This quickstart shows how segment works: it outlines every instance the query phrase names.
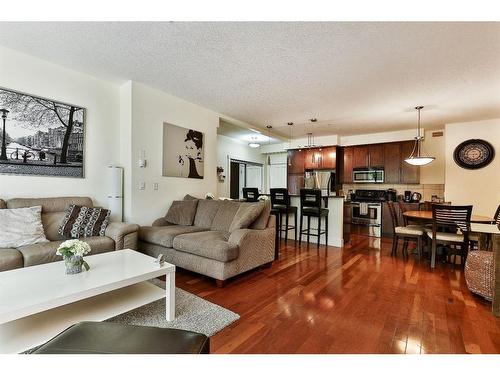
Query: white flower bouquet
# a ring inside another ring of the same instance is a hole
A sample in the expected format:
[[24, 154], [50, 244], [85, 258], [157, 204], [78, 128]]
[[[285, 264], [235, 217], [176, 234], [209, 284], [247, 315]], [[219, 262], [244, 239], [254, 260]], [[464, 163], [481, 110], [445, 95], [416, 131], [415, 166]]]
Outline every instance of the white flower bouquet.
[[85, 242], [75, 239], [64, 241], [58, 248], [56, 254], [63, 257], [66, 265], [66, 273], [71, 274], [80, 273], [82, 270], [82, 266], [88, 271], [90, 267], [87, 262], [83, 260], [83, 256], [91, 252], [90, 246]]

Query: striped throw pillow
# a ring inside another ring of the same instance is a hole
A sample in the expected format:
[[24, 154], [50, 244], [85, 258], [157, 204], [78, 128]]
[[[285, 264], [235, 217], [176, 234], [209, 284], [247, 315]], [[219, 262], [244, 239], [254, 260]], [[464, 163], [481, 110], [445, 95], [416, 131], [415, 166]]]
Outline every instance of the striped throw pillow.
[[99, 208], [93, 208], [71, 204], [68, 208], [65, 216], [59, 228], [59, 234], [66, 238], [76, 238], [98, 236], [105, 236], [105, 230], [109, 222], [110, 210]]

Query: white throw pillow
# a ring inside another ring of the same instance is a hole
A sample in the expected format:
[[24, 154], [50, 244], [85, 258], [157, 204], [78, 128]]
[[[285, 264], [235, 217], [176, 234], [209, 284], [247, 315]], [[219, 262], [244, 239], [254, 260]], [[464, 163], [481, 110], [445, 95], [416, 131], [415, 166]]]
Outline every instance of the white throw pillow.
[[12, 209], [0, 209], [0, 248], [14, 248], [26, 245], [34, 244], [42, 242], [48, 242], [45, 236], [41, 218], [42, 206], [35, 206], [35, 207]]

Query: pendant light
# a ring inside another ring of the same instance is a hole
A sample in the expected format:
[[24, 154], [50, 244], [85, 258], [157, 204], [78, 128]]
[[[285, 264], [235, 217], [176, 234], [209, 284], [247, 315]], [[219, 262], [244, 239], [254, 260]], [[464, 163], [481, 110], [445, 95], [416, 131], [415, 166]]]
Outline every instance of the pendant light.
[[405, 159], [405, 162], [411, 165], [418, 166], [426, 165], [430, 163], [436, 159], [433, 157], [425, 156], [425, 152], [424, 154], [421, 143], [423, 138], [420, 133], [420, 112], [425, 107], [421, 106], [414, 107], [418, 112], [418, 116], [417, 135], [415, 138], [415, 143], [411, 155]]
[[254, 148], [259, 148], [261, 146], [260, 143], [257, 143], [257, 137], [251, 137], [251, 142], [249, 143], [248, 144], [249, 147]]
[[[288, 148], [290, 151], [291, 147], [292, 135], [292, 130], [293, 122], [288, 122], [287, 124], [289, 127], [289, 143]], [[287, 154], [287, 162], [288, 166], [291, 166], [292, 164], [290, 154]]]
[[[268, 146], [270, 146], [271, 142], [271, 131], [272, 127], [271, 125], [267, 125], [266, 127], [268, 130]], [[271, 164], [271, 160], [270, 153], [269, 154], [268, 152], [267, 159], [267, 164], [269, 165]], [[270, 150], [268, 151], [270, 152]]]

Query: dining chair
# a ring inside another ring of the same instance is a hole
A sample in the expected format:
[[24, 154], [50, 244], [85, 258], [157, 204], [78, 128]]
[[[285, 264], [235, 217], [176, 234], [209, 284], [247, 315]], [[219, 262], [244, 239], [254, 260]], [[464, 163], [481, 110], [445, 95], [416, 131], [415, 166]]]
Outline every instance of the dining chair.
[[393, 240], [392, 247], [391, 256], [397, 255], [397, 250], [400, 238], [403, 240], [403, 250], [402, 248], [403, 257], [408, 257], [407, 249], [409, 241], [415, 241], [417, 245], [417, 249], [419, 257], [419, 260], [422, 256], [422, 239], [424, 234], [424, 230], [420, 228], [408, 226], [399, 226], [397, 213], [393, 202], [388, 200], [387, 205], [388, 205], [392, 223], [393, 233]]
[[[470, 227], [470, 221], [473, 205], [458, 206], [450, 205], [442, 205], [434, 204], [432, 207], [432, 232], [426, 232], [432, 241], [431, 254], [431, 267], [434, 268], [437, 249], [438, 244], [444, 245], [450, 249], [453, 247], [459, 249], [463, 267], [467, 256]], [[455, 263], [457, 253], [455, 251], [454, 258]]]
[[419, 202], [419, 210], [422, 211], [432, 211], [432, 207], [437, 204], [440, 205], [451, 205], [451, 202], [441, 202], [441, 203], [429, 201]]
[[258, 202], [259, 194], [260, 196], [259, 189], [257, 188], [245, 187], [241, 190], [243, 190], [243, 198], [248, 202]]
[[426, 227], [425, 225], [417, 224], [410, 224], [408, 218], [403, 214], [409, 210], [407, 206], [402, 200], [398, 200], [398, 205], [400, 209], [404, 227], [411, 228], [413, 228], [425, 231], [430, 229], [430, 227]]

